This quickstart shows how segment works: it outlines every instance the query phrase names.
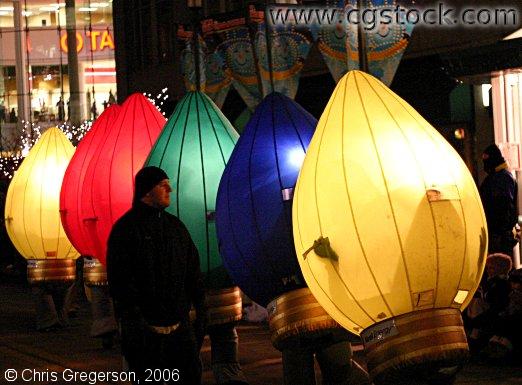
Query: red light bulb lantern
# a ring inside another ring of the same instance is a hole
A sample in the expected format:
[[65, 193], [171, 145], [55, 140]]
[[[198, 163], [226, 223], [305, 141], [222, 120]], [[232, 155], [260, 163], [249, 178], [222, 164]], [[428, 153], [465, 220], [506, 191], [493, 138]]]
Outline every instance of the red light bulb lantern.
[[[105, 137], [110, 127], [115, 121], [121, 108], [119, 105], [112, 105], [104, 111], [94, 123], [91, 129], [80, 142], [66, 170], [63, 181], [60, 194], [60, 212], [63, 226], [68, 238], [81, 255], [93, 256], [96, 249], [92, 239], [89, 235], [85, 226], [86, 221], [92, 217], [92, 203], [88, 199], [84, 201], [81, 199], [83, 192], [91, 190], [92, 184], [92, 180], [86, 180], [85, 176], [89, 165], [92, 159], [97, 157], [99, 148], [104, 142]], [[89, 197], [89, 192], [84, 197]]]
[[80, 198], [82, 205], [82, 209], [86, 216], [83, 221], [87, 235], [94, 246], [93, 256], [105, 265], [106, 261], [106, 243], [113, 224], [131, 207], [134, 188], [134, 176], [142, 167], [152, 147], [165, 124], [166, 120], [153, 104], [141, 94], [136, 93], [130, 96], [123, 104], [117, 118], [107, 132], [102, 144], [98, 148], [85, 173], [85, 180], [91, 187], [82, 190]]

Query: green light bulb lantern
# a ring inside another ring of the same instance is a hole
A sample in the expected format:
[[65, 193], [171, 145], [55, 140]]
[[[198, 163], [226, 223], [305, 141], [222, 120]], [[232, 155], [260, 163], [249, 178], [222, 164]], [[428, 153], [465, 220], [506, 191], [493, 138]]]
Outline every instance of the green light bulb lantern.
[[186, 94], [178, 103], [174, 112], [168, 121], [152, 150], [146, 162], [146, 166], [157, 166], [165, 170], [170, 179], [173, 190], [171, 204], [166, 210], [181, 219], [187, 227], [199, 251], [202, 272], [206, 274], [222, 266], [222, 260], [219, 254], [215, 225], [215, 204], [218, 186], [227, 161], [239, 136], [230, 123], [208, 96], [201, 92], [195, 91]]
[[145, 166], [157, 166], [165, 170], [170, 179], [173, 190], [171, 203], [167, 210], [182, 220], [190, 233], [199, 252], [201, 267], [206, 279], [209, 325], [223, 324], [241, 319], [242, 305], [239, 288], [234, 286], [225, 270], [219, 251], [215, 225], [215, 205], [218, 186], [226, 164], [238, 139], [238, 135], [230, 123], [208, 96], [199, 91], [188, 92], [179, 102], [174, 112], [168, 121], [147, 159]]

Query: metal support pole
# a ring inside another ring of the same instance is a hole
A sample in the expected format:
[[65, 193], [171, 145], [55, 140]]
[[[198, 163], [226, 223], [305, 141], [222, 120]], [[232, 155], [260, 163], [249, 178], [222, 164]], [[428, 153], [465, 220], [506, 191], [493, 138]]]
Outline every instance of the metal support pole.
[[357, 0], [357, 5], [359, 12], [358, 35], [358, 45], [359, 65], [359, 69], [364, 72], [369, 73], [367, 53], [366, 36], [365, 28], [363, 24], [362, 14], [364, 7], [363, 0]]
[[66, 19], [68, 67], [70, 102], [70, 117], [69, 119], [73, 125], [78, 126], [81, 120], [81, 114], [80, 91], [79, 79], [76, 31], [75, 4], [75, 0], [65, 0], [66, 8]]
[[260, 94], [261, 100], [264, 95], [264, 88], [260, 72], [260, 65], [259, 60], [256, 49], [255, 40], [255, 36], [254, 25], [251, 20], [249, 8], [247, 6], [246, 10], [246, 14], [245, 18], [248, 31], [249, 35], [249, 41], [254, 61], [256, 72], [255, 70], [256, 75], [258, 88]]
[[199, 44], [200, 20], [200, 10], [202, 6], [201, 1], [195, 0], [188, 0], [187, 5], [193, 14], [191, 15], [192, 19], [191, 21], [192, 27], [192, 42], [193, 58], [195, 77], [196, 87], [196, 91], [200, 91], [201, 86], [200, 59], [199, 53], [200, 49]]
[[13, 0], [13, 12], [15, 31], [15, 46], [16, 68], [17, 101], [18, 103], [18, 127], [22, 129], [22, 121], [30, 121], [30, 105], [29, 74], [27, 66], [27, 55], [26, 46], [27, 48], [26, 35], [23, 26], [22, 7], [19, 0]]
[[199, 18], [196, 9], [194, 12], [195, 14], [193, 22], [193, 51], [196, 87], [196, 91], [200, 91], [201, 85], [200, 60], [200, 56], [199, 33], [200, 28], [199, 27]]
[[272, 49], [271, 32], [268, 26], [268, 21], [269, 19], [267, 15], [269, 6], [270, 6], [270, 1], [266, 0], [265, 4], [264, 21], [265, 36], [266, 42], [267, 54], [267, 58], [269, 73], [270, 80], [271, 92], [275, 91], [274, 85], [273, 66]]

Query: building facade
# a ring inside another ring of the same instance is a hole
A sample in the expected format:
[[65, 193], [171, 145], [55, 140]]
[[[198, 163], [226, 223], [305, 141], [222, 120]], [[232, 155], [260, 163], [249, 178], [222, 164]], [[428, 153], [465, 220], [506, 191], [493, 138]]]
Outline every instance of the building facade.
[[[70, 70], [78, 74], [80, 107], [79, 115], [81, 119], [88, 119], [101, 112], [105, 103], [116, 93], [116, 77], [114, 56], [115, 48], [112, 20], [112, 1], [93, 2], [82, 0], [66, 2], [36, 0], [16, 1], [0, 1], [0, 123], [13, 124], [22, 120], [43, 125], [68, 120], [71, 107], [68, 103], [70, 98]], [[67, 43], [67, 27], [75, 32], [77, 47], [77, 68], [69, 68], [69, 57]], [[73, 4], [74, 12], [66, 10]], [[67, 16], [72, 21], [67, 22]]]

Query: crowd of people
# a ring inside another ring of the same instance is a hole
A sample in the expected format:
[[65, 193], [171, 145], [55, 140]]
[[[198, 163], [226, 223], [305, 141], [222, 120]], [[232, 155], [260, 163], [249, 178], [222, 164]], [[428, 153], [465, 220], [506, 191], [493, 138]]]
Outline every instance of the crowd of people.
[[[56, 117], [58, 121], [65, 121], [69, 119], [71, 115], [70, 108], [70, 99], [68, 99], [66, 103], [61, 96], [56, 104], [57, 115]], [[99, 116], [99, 112], [96, 100], [90, 103], [91, 95], [89, 90], [87, 100], [89, 104], [89, 118], [95, 120]], [[116, 99], [114, 95], [111, 90], [109, 90], [108, 99], [104, 100], [103, 104], [103, 108], [102, 112], [111, 105], [116, 104]], [[0, 105], [0, 121], [2, 111]]]
[[[70, 119], [71, 114], [70, 109], [70, 99], [68, 99], [66, 103], [61, 96], [56, 104], [57, 115], [53, 115], [58, 121], [62, 122]], [[9, 112], [5, 105], [4, 101], [0, 101], [0, 123], [18, 123], [18, 118], [14, 106]], [[102, 103], [103, 107], [102, 112], [111, 105], [116, 103], [116, 98], [110, 89], [107, 99]], [[98, 117], [99, 113], [98, 107], [95, 100], [89, 107], [90, 119], [94, 120]], [[42, 102], [40, 112], [47, 112], [48, 108], [45, 106], [45, 102]]]
[[0, 123], [15, 123], [18, 121], [15, 109], [14, 107], [9, 111], [7, 111], [7, 109], [4, 103], [4, 101], [0, 101]]

